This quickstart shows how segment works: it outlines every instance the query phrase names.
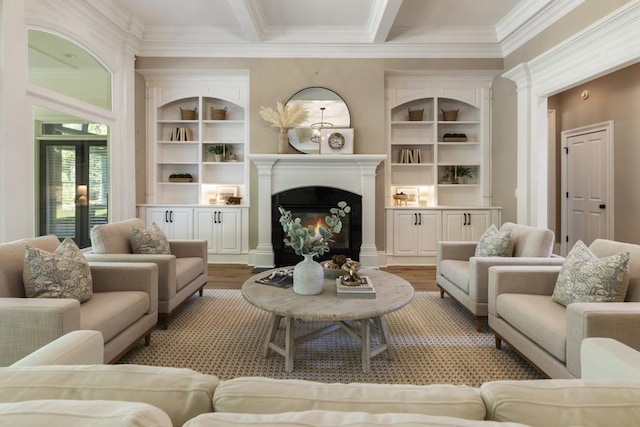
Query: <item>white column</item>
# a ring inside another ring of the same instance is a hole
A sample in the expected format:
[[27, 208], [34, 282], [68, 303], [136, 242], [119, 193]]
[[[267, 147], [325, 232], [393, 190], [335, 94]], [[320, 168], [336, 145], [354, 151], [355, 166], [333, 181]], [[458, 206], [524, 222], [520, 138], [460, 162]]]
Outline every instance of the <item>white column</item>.
[[358, 162], [361, 169], [362, 191], [362, 242], [360, 250], [360, 262], [363, 267], [378, 267], [378, 259], [377, 248], [375, 242], [375, 192], [376, 170], [378, 163], [366, 162]]
[[255, 268], [272, 268], [274, 265], [274, 253], [271, 238], [271, 206], [272, 184], [272, 168], [277, 159], [273, 158], [265, 158], [257, 159], [251, 159], [256, 166], [258, 171], [258, 236], [258, 243], [255, 252]]

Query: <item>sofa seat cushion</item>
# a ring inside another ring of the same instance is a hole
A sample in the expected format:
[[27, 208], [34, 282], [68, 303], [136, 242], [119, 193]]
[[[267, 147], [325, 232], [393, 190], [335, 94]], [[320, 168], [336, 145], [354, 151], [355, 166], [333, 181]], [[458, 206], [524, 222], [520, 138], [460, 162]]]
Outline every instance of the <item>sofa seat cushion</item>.
[[149, 296], [146, 292], [136, 291], [98, 292], [93, 294], [93, 298], [81, 305], [80, 314], [81, 329], [94, 330], [100, 331], [103, 335], [105, 343], [133, 324], [145, 314], [148, 312], [150, 305]]
[[173, 425], [180, 426], [190, 419], [200, 414], [213, 411], [212, 399], [214, 390], [219, 380], [214, 376], [202, 374], [188, 369], [134, 365], [78, 365], [76, 366], [43, 366], [15, 368], [0, 368], [0, 402], [14, 402], [43, 399], [99, 400], [137, 402], [147, 403], [161, 409], [169, 415]]
[[167, 414], [158, 408], [148, 404], [129, 402], [103, 401], [98, 400], [94, 401], [64, 400], [57, 399], [53, 400], [37, 400], [9, 403], [0, 403], [0, 426], [37, 426], [58, 427], [79, 427], [91, 425], [97, 427], [172, 427], [171, 421]]
[[566, 308], [552, 300], [551, 296], [543, 295], [517, 294], [500, 294], [496, 300], [496, 311], [499, 316], [522, 334], [537, 344], [560, 361], [566, 362]]
[[500, 423], [489, 421], [466, 420], [458, 418], [406, 413], [395, 413], [373, 414], [358, 412], [350, 412], [311, 410], [312, 411], [276, 413], [278, 414], [250, 414], [218, 413], [202, 414], [186, 423], [183, 427], [198, 427], [219, 426], [224, 427], [257, 426], [320, 427], [346, 426], [353, 427], [386, 426], [400, 426], [404, 427], [423, 426], [492, 427], [507, 427], [523, 426], [523, 424], [513, 423]]
[[205, 261], [199, 257], [187, 257], [183, 258], [176, 258], [176, 269], [177, 289], [178, 291], [183, 288], [201, 274], [205, 269]]
[[262, 414], [296, 411], [321, 410], [351, 411], [373, 413], [409, 413], [455, 417], [474, 420], [483, 420], [485, 416], [485, 407], [477, 389], [468, 386], [444, 385], [427, 385], [423, 386], [390, 384], [330, 384], [299, 380], [280, 380], [258, 377], [243, 377], [226, 381], [222, 381], [216, 389], [213, 400], [215, 412], [249, 413]]
[[640, 382], [630, 382], [587, 380], [556, 380], [499, 381], [484, 383], [481, 387], [481, 393], [487, 408], [487, 419], [497, 421], [513, 421], [538, 426], [618, 426], [635, 425], [640, 418]]
[[469, 260], [454, 260], [446, 259], [441, 261], [439, 272], [444, 277], [466, 293], [469, 293]]

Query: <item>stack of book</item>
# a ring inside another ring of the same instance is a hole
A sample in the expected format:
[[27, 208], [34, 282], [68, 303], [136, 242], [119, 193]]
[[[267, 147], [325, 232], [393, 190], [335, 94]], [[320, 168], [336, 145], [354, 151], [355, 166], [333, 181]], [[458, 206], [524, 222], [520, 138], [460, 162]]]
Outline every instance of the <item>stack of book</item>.
[[341, 283], [341, 278], [336, 278], [337, 298], [359, 298], [372, 299], [376, 297], [375, 289], [370, 279], [366, 276], [362, 276], [360, 284], [356, 285], [350, 285], [348, 286]]

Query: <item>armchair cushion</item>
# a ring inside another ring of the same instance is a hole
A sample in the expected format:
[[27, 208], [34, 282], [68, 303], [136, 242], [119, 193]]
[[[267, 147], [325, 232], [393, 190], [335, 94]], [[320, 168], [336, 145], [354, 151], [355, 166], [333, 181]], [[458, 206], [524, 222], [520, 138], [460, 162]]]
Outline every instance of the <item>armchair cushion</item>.
[[90, 269], [87, 261], [76, 244], [70, 238], [66, 238], [53, 253], [27, 244], [25, 248], [23, 279], [26, 296], [30, 298], [36, 297], [45, 298], [73, 298], [82, 303], [92, 298], [92, 278]]
[[506, 222], [501, 226], [500, 230], [503, 231], [508, 229], [511, 230], [511, 239], [513, 246], [512, 256], [517, 257], [549, 257], [552, 253], [555, 236], [552, 230], [517, 224]]
[[511, 256], [513, 248], [510, 241], [511, 235], [511, 229], [499, 230], [493, 223], [482, 235], [479, 240], [475, 252], [475, 256], [480, 257]]
[[170, 246], [167, 237], [162, 229], [155, 224], [155, 222], [147, 229], [135, 226], [132, 228], [130, 240], [133, 253], [138, 254], [171, 254]]
[[134, 226], [145, 229], [144, 222], [138, 218], [132, 218], [123, 221], [105, 224], [97, 225], [92, 228], [90, 234], [93, 252], [99, 254], [132, 254], [133, 252], [131, 245], [131, 231]]
[[619, 254], [600, 258], [593, 254], [585, 244], [579, 240], [570, 251], [560, 271], [552, 297], [554, 301], [565, 306], [575, 302], [610, 302], [615, 301], [620, 302], [624, 301], [628, 286], [628, 278], [629, 252], [623, 252]]

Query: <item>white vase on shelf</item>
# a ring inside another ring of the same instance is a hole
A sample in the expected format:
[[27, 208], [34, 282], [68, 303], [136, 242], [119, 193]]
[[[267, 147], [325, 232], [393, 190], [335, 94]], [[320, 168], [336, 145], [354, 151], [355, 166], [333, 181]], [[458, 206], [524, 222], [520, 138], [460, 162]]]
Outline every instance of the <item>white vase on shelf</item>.
[[293, 290], [296, 294], [305, 295], [314, 295], [319, 294], [323, 291], [324, 271], [322, 265], [313, 260], [313, 254], [303, 254], [304, 260], [294, 266], [293, 275]]

